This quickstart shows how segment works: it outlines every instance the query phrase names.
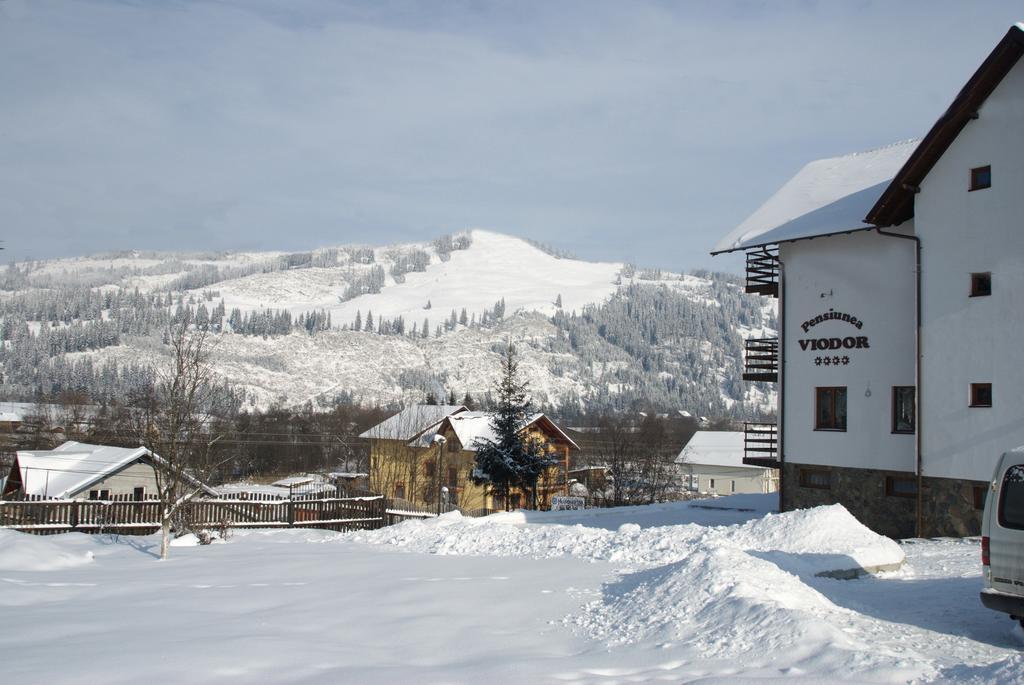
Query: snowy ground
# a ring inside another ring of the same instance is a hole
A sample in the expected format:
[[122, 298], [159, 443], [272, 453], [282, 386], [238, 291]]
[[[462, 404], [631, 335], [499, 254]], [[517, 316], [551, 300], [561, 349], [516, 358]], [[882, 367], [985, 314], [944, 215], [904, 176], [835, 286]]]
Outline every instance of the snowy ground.
[[[781, 679], [798, 682], [1021, 682], [1024, 638], [1007, 618], [981, 608], [977, 540], [912, 541], [899, 546], [864, 529], [839, 506], [769, 516], [770, 497], [738, 496], [707, 502], [580, 512], [502, 515], [479, 520], [450, 516], [363, 533], [337, 534], [308, 531], [252, 531], [208, 547], [177, 545], [166, 563], [154, 559], [155, 538], [68, 535], [39, 538], [0, 530], [0, 650], [5, 683], [140, 682], [250, 683], [649, 682], [728, 682]], [[849, 582], [815, 576], [816, 572], [844, 566], [898, 561], [906, 555], [901, 570]]]

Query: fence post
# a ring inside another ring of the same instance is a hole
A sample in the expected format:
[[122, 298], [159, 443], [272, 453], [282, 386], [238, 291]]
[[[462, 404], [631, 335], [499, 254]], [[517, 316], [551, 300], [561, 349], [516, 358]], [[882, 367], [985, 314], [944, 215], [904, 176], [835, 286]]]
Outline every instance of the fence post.
[[76, 499], [71, 505], [70, 520], [69, 522], [72, 529], [78, 527], [79, 517], [79, 504]]
[[295, 503], [293, 498], [289, 498], [288, 502], [287, 513], [288, 525], [293, 527], [295, 520]]

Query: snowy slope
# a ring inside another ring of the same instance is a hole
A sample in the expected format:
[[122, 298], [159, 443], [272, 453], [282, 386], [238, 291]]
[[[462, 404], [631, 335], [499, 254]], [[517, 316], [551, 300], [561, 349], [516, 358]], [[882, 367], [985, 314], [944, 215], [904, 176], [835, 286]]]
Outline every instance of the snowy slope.
[[[479, 316], [501, 298], [505, 298], [508, 314], [520, 310], [554, 314], [556, 297], [561, 294], [564, 310], [579, 309], [587, 304], [599, 302], [614, 293], [616, 277], [624, 266], [620, 263], [595, 263], [554, 257], [518, 238], [481, 230], [470, 231], [472, 242], [468, 249], [452, 251], [449, 261], [441, 261], [431, 245], [408, 245], [392, 249], [421, 249], [432, 255], [432, 261], [425, 271], [405, 274], [405, 283], [397, 283], [388, 273], [382, 293], [364, 295], [340, 304], [345, 287], [344, 273], [336, 269], [295, 270], [256, 275], [221, 283], [216, 286], [228, 309], [235, 307], [248, 310], [266, 307], [287, 309], [296, 314], [315, 309], [327, 309], [337, 324], [352, 322], [357, 311], [392, 318], [402, 316], [412, 323], [429, 316], [437, 324], [453, 310]], [[388, 249], [376, 249], [376, 263], [389, 266]]]

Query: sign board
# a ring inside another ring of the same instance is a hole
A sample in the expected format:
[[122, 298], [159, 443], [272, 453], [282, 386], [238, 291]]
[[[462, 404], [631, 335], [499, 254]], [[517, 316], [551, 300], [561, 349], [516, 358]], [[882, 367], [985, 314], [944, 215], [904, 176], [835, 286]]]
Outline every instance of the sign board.
[[576, 496], [553, 496], [551, 499], [551, 511], [574, 510], [581, 510], [585, 508], [585, 498]]

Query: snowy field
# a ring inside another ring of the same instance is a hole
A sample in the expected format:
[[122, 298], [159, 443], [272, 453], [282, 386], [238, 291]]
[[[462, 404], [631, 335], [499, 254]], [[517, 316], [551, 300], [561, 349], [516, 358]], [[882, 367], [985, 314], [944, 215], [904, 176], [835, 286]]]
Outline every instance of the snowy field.
[[[201, 548], [180, 539], [166, 562], [156, 560], [157, 538], [70, 535], [37, 537], [0, 530], [0, 645], [5, 683], [396, 683], [529, 682], [557, 683], [702, 682], [932, 682], [1019, 683], [1024, 672], [1024, 637], [1008, 618], [980, 607], [979, 547], [976, 540], [927, 540], [896, 544], [865, 529], [840, 506], [774, 515], [771, 496], [747, 496], [689, 503], [586, 512], [516, 513], [471, 520], [454, 515], [367, 532], [343, 534], [296, 530], [239, 532], [225, 542]], [[820, 571], [904, 562], [899, 570], [848, 581], [816, 576]]]

